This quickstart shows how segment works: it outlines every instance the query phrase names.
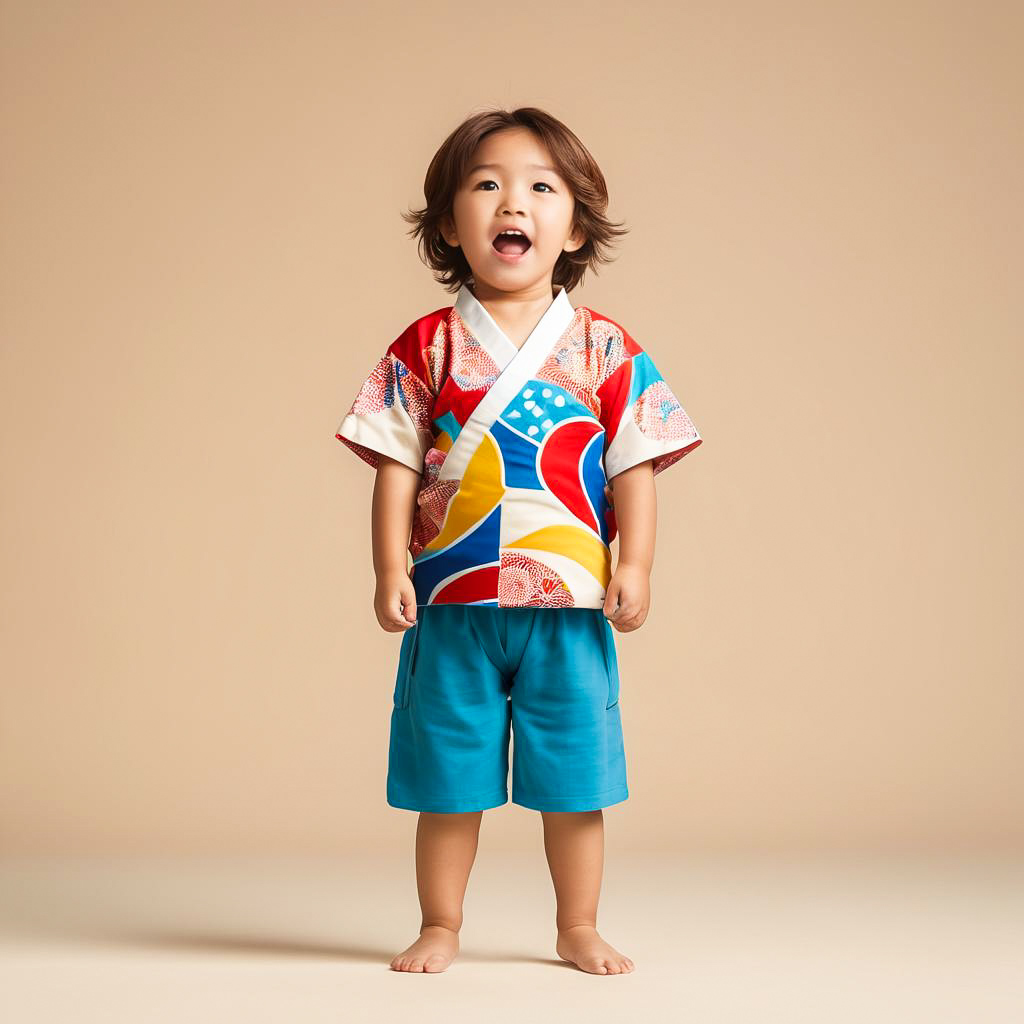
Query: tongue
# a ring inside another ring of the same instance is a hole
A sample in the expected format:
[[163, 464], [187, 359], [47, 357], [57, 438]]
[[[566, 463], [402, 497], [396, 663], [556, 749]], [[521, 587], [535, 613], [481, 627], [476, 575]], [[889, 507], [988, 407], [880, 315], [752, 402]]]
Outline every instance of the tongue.
[[517, 236], [499, 235], [494, 241], [493, 245], [501, 254], [522, 254], [529, 248], [530, 244], [528, 240], [523, 236]]

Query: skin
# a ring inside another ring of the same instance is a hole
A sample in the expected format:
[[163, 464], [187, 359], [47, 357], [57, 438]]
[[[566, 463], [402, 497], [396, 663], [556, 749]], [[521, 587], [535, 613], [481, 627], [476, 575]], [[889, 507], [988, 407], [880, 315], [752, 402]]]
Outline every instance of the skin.
[[[469, 173], [454, 197], [452, 212], [442, 232], [448, 244], [461, 246], [474, 275], [473, 292], [512, 342], [520, 347], [553, 300], [553, 268], [561, 251], [576, 251], [586, 240], [572, 229], [574, 198], [557, 171], [537, 169], [555, 165], [546, 149], [527, 129], [513, 129], [490, 134], [478, 147], [469, 165], [494, 165]], [[633, 972], [635, 964], [600, 937], [596, 923], [604, 854], [604, 822], [601, 810], [589, 812], [542, 812], [545, 850], [556, 898], [556, 954], [586, 973], [603, 975]], [[444, 972], [458, 952], [464, 897], [478, 845], [482, 812], [447, 814], [420, 812], [416, 836], [417, 885], [422, 917], [419, 938], [391, 960], [391, 970], [419, 973]], [[415, 593], [406, 560], [420, 475], [401, 463], [382, 456], [376, 475], [372, 509], [373, 561], [376, 578], [374, 610], [382, 629], [396, 633], [412, 627], [417, 615]], [[650, 575], [655, 547], [656, 497], [652, 465], [648, 460], [617, 475], [610, 490], [618, 525], [618, 561], [606, 592], [604, 613], [618, 632], [630, 632], [644, 624], [650, 605]], [[496, 258], [491, 243], [499, 228], [515, 224], [526, 232], [532, 243], [525, 259], [512, 266]]]

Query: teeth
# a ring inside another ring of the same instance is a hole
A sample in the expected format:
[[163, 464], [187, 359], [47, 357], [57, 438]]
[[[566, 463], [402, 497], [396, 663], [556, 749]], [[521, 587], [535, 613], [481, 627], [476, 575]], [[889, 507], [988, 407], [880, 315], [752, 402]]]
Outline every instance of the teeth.
[[524, 233], [517, 229], [506, 229], [498, 234], [523, 235]]

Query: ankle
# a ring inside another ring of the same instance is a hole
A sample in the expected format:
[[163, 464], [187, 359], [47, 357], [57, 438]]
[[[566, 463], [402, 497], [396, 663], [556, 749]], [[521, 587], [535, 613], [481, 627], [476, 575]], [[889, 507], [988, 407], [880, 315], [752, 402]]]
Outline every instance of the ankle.
[[556, 923], [556, 928], [559, 933], [564, 933], [576, 929], [583, 929], [596, 930], [596, 921], [570, 921], [565, 923]]
[[441, 929], [455, 934], [459, 933], [462, 921], [457, 922], [452, 920], [431, 920], [422, 922], [420, 930], [421, 935], [428, 929]]

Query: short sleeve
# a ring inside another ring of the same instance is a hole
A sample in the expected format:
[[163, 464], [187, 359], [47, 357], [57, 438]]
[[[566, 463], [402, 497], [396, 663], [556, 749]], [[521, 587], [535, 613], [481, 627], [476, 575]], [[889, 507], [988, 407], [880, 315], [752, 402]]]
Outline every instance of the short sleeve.
[[372, 467], [378, 468], [381, 454], [423, 473], [424, 456], [433, 443], [431, 424], [435, 396], [426, 382], [430, 372], [424, 367], [422, 349], [419, 344], [420, 333], [414, 324], [390, 345], [361, 386], [349, 410], [338, 426], [335, 437]]
[[644, 461], [652, 460], [655, 475], [670, 467], [703, 442], [694, 424], [648, 354], [624, 331], [620, 362], [608, 368], [609, 372], [596, 393], [600, 402], [600, 419], [605, 429], [604, 456], [606, 478], [610, 480], [620, 473]]

